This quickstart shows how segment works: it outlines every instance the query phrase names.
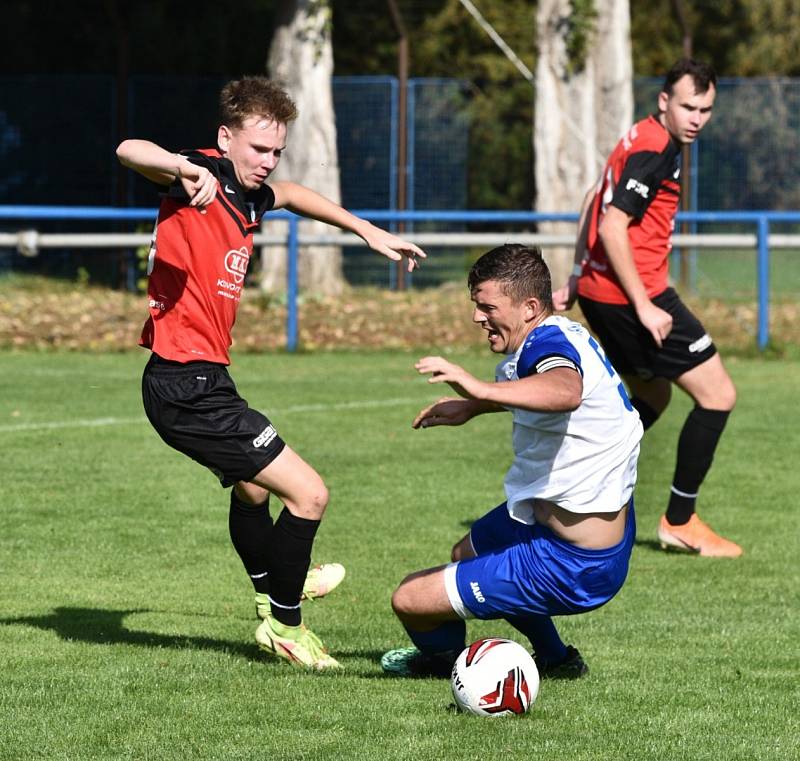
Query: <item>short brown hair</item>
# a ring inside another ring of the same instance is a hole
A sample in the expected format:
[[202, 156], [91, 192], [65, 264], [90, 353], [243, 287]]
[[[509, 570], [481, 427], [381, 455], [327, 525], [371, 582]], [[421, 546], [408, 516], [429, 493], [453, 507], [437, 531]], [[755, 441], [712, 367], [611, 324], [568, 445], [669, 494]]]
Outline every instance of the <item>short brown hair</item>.
[[715, 71], [711, 65], [689, 58], [682, 58], [675, 62], [666, 75], [662, 90], [668, 95], [672, 95], [674, 84], [683, 77], [687, 75], [691, 77], [695, 90], [699, 95], [707, 92], [712, 85], [715, 89], [717, 80]]
[[277, 83], [264, 77], [243, 77], [242, 79], [230, 81], [223, 88], [220, 94], [220, 123], [228, 127], [241, 128], [245, 120], [253, 116], [260, 117], [286, 125], [297, 117], [297, 107], [284, 89]]
[[516, 244], [505, 244], [486, 253], [479, 258], [472, 267], [468, 276], [468, 287], [472, 293], [481, 283], [492, 280], [501, 284], [502, 291], [516, 303], [520, 303], [531, 297], [538, 299], [545, 309], [552, 314], [553, 308], [550, 272], [543, 258], [539, 247]]

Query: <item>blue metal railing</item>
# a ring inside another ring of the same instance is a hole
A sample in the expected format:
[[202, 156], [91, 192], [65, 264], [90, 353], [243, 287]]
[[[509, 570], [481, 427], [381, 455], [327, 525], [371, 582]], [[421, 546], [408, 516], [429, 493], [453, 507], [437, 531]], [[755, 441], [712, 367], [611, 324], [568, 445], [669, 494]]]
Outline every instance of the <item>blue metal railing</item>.
[[[770, 250], [769, 245], [770, 225], [778, 223], [800, 224], [800, 212], [780, 211], [715, 212], [683, 212], [678, 214], [677, 222], [739, 224], [754, 225], [756, 234], [758, 314], [757, 343], [760, 350], [766, 349], [769, 341], [769, 288]], [[415, 211], [361, 210], [354, 213], [373, 222], [411, 222], [416, 221], [506, 223], [575, 222], [578, 218], [576, 213], [556, 213], [488, 211]], [[65, 206], [10, 206], [0, 206], [0, 219], [31, 220], [123, 220], [132, 221], [153, 220], [158, 210], [151, 208], [75, 207]], [[287, 278], [287, 349], [294, 352], [298, 343], [298, 270], [297, 265], [299, 242], [298, 224], [301, 218], [289, 212], [277, 211], [269, 214], [270, 219], [283, 219], [288, 221], [287, 247], [288, 251]]]

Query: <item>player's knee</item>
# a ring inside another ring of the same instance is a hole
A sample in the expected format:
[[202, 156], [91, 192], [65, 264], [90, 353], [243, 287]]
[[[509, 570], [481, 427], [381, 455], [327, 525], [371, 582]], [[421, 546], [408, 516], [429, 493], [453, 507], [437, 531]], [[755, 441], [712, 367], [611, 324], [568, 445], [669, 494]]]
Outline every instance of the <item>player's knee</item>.
[[415, 611], [413, 605], [414, 601], [406, 578], [398, 587], [393, 594], [391, 600], [392, 609], [400, 620], [406, 620], [413, 617]]
[[719, 391], [719, 399], [720, 409], [728, 411], [733, 409], [737, 400], [737, 393], [736, 388], [732, 380], [729, 377], [727, 383], [723, 384]]
[[474, 557], [475, 553], [472, 547], [469, 533], [452, 547], [451, 558], [452, 562], [456, 562]]
[[708, 409], [728, 412], [734, 408], [737, 400], [737, 394], [735, 386], [730, 378], [726, 377], [724, 381], [718, 383], [711, 387], [703, 397], [697, 401], [700, 406]]
[[310, 491], [308, 498], [308, 509], [315, 514], [316, 518], [321, 518], [327, 507], [329, 500], [329, 492], [324, 483], [320, 480], [318, 485]]
[[292, 513], [301, 517], [313, 520], [321, 519], [327, 507], [329, 499], [329, 492], [321, 478], [317, 478], [314, 482], [306, 485], [302, 493], [289, 496], [284, 500], [287, 507]]
[[637, 404], [644, 406], [653, 414], [654, 418], [653, 422], [661, 415], [670, 403], [672, 394], [672, 383], [664, 378], [655, 378], [646, 382], [637, 378], [625, 377], [633, 405], [638, 409]]
[[248, 482], [241, 481], [236, 483], [233, 487], [237, 497], [242, 501], [250, 505], [260, 505], [264, 504], [269, 496], [268, 490], [255, 484]]

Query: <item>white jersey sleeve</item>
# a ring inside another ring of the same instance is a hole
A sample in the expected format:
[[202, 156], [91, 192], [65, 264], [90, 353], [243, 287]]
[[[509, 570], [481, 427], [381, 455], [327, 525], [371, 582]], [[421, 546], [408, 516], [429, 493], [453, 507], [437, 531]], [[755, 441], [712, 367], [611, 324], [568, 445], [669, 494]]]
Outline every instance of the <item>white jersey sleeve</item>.
[[636, 481], [639, 446], [643, 430], [638, 414], [632, 406], [620, 378], [596, 341], [583, 326], [564, 317], [551, 316], [534, 328], [518, 351], [498, 364], [497, 381], [513, 380], [559, 367], [572, 367], [582, 375], [583, 389], [580, 407], [571, 412], [536, 412], [514, 408], [512, 440], [515, 458], [505, 478], [505, 487], [509, 511], [512, 517], [524, 523], [533, 523], [533, 499], [542, 499], [554, 502], [562, 508], [575, 513], [616, 512], [630, 499]]

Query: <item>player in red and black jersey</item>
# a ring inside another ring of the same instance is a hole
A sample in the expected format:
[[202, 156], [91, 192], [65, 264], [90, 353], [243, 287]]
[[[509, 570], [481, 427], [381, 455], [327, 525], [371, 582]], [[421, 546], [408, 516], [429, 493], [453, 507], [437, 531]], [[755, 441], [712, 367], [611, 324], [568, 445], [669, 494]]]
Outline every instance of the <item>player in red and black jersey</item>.
[[693, 551], [705, 556], [736, 557], [743, 552], [738, 545], [716, 534], [694, 511], [699, 489], [711, 465], [717, 444], [736, 400], [736, 390], [708, 333], [668, 284], [668, 259], [680, 191], [681, 147], [693, 142], [710, 119], [716, 94], [716, 77], [711, 66], [683, 58], [670, 69], [658, 99], [658, 113], [634, 124], [609, 157], [597, 186], [587, 194], [581, 214], [574, 269], [567, 285], [553, 294], [556, 309], [568, 309], [577, 297], [584, 316], [601, 341], [610, 360], [627, 383], [645, 429], [653, 425], [669, 403], [673, 383], [691, 396], [695, 403], [679, 437], [676, 467], [666, 513], [661, 519], [657, 533], [662, 546]]
[[[232, 486], [229, 523], [231, 538], [254, 585], [259, 623], [255, 636], [262, 649], [308, 668], [322, 669], [339, 667], [316, 636], [301, 623], [300, 600], [323, 596], [341, 582], [345, 570], [337, 563], [309, 568], [313, 541], [329, 497], [321, 476], [284, 442], [267, 417], [241, 399], [227, 371], [231, 334], [253, 246], [253, 235], [265, 213], [274, 208], [285, 208], [358, 234], [373, 250], [395, 261], [407, 256], [409, 272], [425, 254], [419, 248], [359, 218], [307, 188], [288, 181], [265, 184], [286, 146], [287, 126], [296, 116], [295, 105], [282, 89], [265, 78], [251, 77], [228, 83], [221, 92], [221, 123], [217, 136], [218, 148], [173, 154], [148, 141], [125, 140], [116, 151], [122, 163], [168, 189], [161, 203], [150, 256], [148, 293], [150, 313], [139, 344], [152, 351], [142, 379], [145, 412], [158, 433], [170, 445], [211, 469], [225, 487]], [[285, 506], [274, 523], [267, 505], [273, 492]]]

